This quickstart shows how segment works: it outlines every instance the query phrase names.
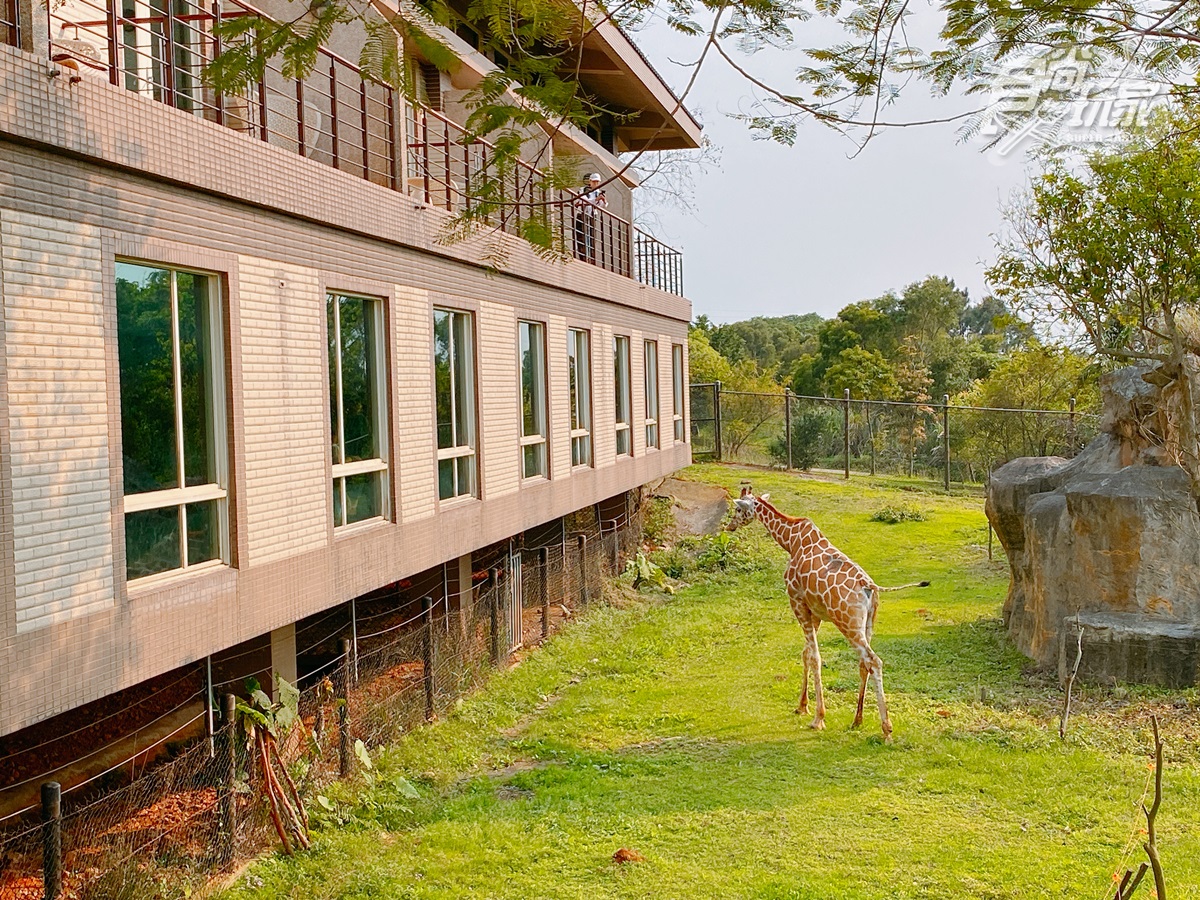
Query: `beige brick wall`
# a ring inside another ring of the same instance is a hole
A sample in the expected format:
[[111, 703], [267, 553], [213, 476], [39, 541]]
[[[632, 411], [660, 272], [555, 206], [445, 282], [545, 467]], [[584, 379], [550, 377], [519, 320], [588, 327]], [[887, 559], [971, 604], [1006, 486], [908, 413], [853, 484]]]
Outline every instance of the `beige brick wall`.
[[393, 414], [395, 418], [396, 446], [394, 457], [398, 462], [400, 491], [400, 521], [410, 522], [428, 518], [436, 513], [436, 447], [431, 438], [435, 421], [433, 385], [432, 303], [426, 290], [397, 286], [392, 314], [394, 346], [393, 362], [395, 395]]
[[520, 421], [516, 314], [511, 306], [485, 301], [479, 303], [477, 334], [479, 346], [477, 357], [479, 362], [479, 408], [485, 427], [481, 429], [485, 496], [490, 499], [518, 491], [521, 474], [519, 464]]
[[5, 352], [7, 368], [9, 453], [11, 461], [16, 632], [27, 632], [113, 606], [113, 553], [104, 316], [100, 237], [96, 229], [43, 216], [0, 210], [0, 263], [3, 269]]
[[316, 271], [242, 255], [239, 259], [238, 297], [241, 322], [241, 364], [245, 426], [246, 506], [250, 565], [292, 555], [326, 544], [329, 524], [329, 476], [325, 465], [329, 408], [326, 350], [324, 338], [325, 302]]
[[[0, 112], [0, 252], [4, 364], [0, 374], [0, 477], [0, 528], [0, 735], [74, 707], [666, 474], [689, 461], [687, 446], [609, 465], [612, 442], [611, 332], [631, 334], [635, 442], [641, 438], [641, 331], [685, 339], [689, 304], [577, 261], [549, 263], [517, 244], [506, 271], [487, 271], [477, 243], [437, 244], [444, 215], [414, 208], [407, 198], [106, 85], [52, 83], [39, 65], [0, 47], [0, 77], [7, 90]], [[233, 568], [186, 573], [129, 590], [123, 582], [120, 508], [113, 257], [124, 255], [229, 275], [231, 493], [239, 553]], [[393, 486], [397, 500], [396, 519], [330, 536], [323, 283], [389, 297]], [[431, 308], [434, 303], [475, 310], [482, 382], [480, 443], [487, 491], [484, 500], [440, 505], [436, 498]], [[520, 483], [517, 466], [516, 316], [547, 321], [552, 479]], [[567, 324], [592, 329], [595, 468], [571, 472], [566, 357]], [[45, 591], [32, 577], [67, 580]], [[42, 231], [18, 234], [17, 223], [29, 221]], [[57, 452], [68, 429], [71, 446]]]
[[597, 426], [594, 430], [595, 458], [597, 467], [610, 466], [616, 462], [615, 439], [615, 373], [613, 359], [613, 328], [607, 324], [598, 323], [593, 332], [594, 382], [594, 404]]

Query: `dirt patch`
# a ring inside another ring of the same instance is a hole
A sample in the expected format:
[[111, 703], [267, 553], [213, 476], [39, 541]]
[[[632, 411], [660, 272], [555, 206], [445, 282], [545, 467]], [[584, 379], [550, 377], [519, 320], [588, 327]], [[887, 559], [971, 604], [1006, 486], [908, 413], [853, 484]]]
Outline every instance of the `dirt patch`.
[[729, 508], [729, 496], [725, 489], [718, 486], [668, 477], [655, 491], [656, 496], [666, 496], [672, 500], [676, 529], [679, 534], [703, 535], [717, 532]]

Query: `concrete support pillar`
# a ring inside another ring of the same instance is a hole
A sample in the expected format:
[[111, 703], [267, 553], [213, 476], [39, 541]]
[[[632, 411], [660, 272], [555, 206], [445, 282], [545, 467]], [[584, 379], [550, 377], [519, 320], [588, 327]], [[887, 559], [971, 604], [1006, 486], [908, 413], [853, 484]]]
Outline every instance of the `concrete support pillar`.
[[467, 553], [446, 563], [446, 576], [447, 594], [449, 599], [448, 608], [451, 620], [464, 638], [467, 636], [469, 623], [472, 616], [475, 599], [472, 582], [472, 553]]
[[273, 690], [275, 676], [281, 677], [294, 686], [298, 680], [295, 624], [293, 623], [271, 631], [271, 653], [272, 685]]

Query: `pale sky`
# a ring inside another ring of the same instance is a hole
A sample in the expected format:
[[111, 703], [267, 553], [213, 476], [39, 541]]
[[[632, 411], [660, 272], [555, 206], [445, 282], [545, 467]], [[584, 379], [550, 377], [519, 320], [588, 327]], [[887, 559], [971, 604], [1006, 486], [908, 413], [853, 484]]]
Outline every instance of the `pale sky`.
[[[717, 58], [710, 57], [686, 104], [704, 123], [706, 135], [720, 148], [720, 165], [695, 178], [695, 213], [662, 211], [653, 227], [657, 237], [684, 251], [685, 290], [697, 315], [706, 314], [717, 322], [815, 311], [829, 317], [849, 303], [873, 297], [933, 274], [949, 276], [976, 301], [985, 293], [983, 270], [994, 254], [992, 236], [1001, 226], [1000, 208], [1028, 179], [1022, 156], [997, 165], [975, 145], [959, 143], [954, 124], [890, 130], [877, 138], [855, 159], [852, 142], [817, 122], [803, 124], [793, 147], [753, 140], [745, 124], [728, 115], [749, 108], [755, 89]], [[699, 46], [656, 23], [632, 35], [667, 81], [680, 91], [690, 72], [671, 60], [691, 62]], [[787, 90], [795, 84], [791, 73], [804, 61], [799, 51], [759, 51], [749, 60], [758, 78]], [[940, 117], [959, 110], [973, 100], [933, 100], [923, 85], [916, 85], [888, 117], [898, 119]]]

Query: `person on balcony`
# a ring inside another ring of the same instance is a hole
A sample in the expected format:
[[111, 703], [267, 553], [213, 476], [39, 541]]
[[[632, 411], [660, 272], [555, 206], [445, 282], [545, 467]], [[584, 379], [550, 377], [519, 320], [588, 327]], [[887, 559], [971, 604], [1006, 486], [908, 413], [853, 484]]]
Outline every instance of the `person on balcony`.
[[597, 264], [596, 251], [596, 240], [599, 233], [598, 211], [607, 207], [605, 192], [601, 187], [602, 179], [598, 173], [592, 173], [587, 178], [583, 191], [575, 201], [575, 253], [577, 258], [592, 264]]

